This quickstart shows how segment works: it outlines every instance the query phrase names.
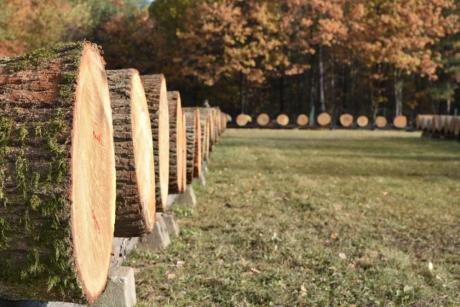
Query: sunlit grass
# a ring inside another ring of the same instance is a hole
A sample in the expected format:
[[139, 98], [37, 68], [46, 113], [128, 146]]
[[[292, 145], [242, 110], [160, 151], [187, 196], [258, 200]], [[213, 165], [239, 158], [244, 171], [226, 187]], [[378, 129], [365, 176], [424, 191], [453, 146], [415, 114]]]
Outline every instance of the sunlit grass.
[[455, 142], [422, 140], [418, 133], [363, 131], [296, 131], [228, 130], [214, 151], [206, 188], [196, 187], [199, 204], [195, 211], [178, 212], [182, 234], [166, 251], [155, 254], [144, 251], [131, 257], [131, 264], [140, 269], [136, 277], [141, 306], [179, 306], [318, 305], [437, 306], [460, 305], [460, 145]]

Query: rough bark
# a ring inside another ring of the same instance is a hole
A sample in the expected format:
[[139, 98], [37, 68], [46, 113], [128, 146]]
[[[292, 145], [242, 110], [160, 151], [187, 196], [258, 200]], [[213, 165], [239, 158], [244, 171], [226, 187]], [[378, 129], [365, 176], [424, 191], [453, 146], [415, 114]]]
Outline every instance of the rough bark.
[[[11, 299], [25, 299], [93, 303], [104, 289], [108, 273], [114, 226], [115, 204], [115, 165], [112, 124], [109, 95], [103, 60], [97, 47], [88, 43], [72, 43], [39, 50], [23, 57], [0, 60], [0, 296]], [[88, 198], [83, 201], [81, 191]]]
[[203, 157], [202, 152], [202, 134], [200, 118], [200, 113], [199, 109], [195, 108], [184, 108], [184, 112], [186, 116], [187, 128], [187, 183], [190, 184], [194, 178], [198, 178], [201, 174]]
[[184, 189], [183, 174], [183, 159], [182, 155], [183, 149], [183, 143], [182, 139], [184, 136], [182, 130], [182, 111], [180, 93], [175, 91], [173, 92], [168, 92], [169, 116], [170, 146], [169, 155], [170, 159], [169, 166], [169, 194], [178, 194]]
[[133, 69], [108, 71], [108, 77], [113, 116], [117, 179], [117, 201], [115, 231], [116, 237], [137, 237], [149, 232], [153, 229], [155, 214], [155, 176], [153, 156], [153, 148], [151, 126], [144, 90], [138, 72]]
[[165, 76], [161, 75], [145, 75], [141, 77], [146, 95], [152, 128], [152, 132], [154, 151], [155, 174], [156, 208], [159, 211], [165, 211], [167, 204], [167, 199], [169, 187], [169, 119], [166, 83]]

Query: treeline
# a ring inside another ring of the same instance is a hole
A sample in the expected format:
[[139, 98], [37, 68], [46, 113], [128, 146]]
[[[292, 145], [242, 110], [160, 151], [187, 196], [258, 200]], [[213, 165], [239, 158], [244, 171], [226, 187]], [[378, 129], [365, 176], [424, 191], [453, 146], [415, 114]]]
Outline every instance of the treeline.
[[296, 114], [301, 113], [316, 114], [325, 110], [335, 117], [344, 112], [372, 117], [383, 115], [389, 118], [403, 113], [413, 120], [417, 113], [456, 113], [460, 107], [460, 4], [453, 0], [287, 0], [283, 1], [267, 0], [156, 0], [150, 5], [146, 1], [124, 0], [44, 0], [40, 1], [0, 0], [0, 53], [18, 53], [57, 41], [86, 38], [102, 45], [110, 68], [135, 67], [145, 73], [163, 72], [168, 76], [169, 88], [181, 89], [185, 105], [202, 104], [206, 99], [233, 115], [242, 112], [253, 114], [264, 112], [274, 115], [281, 113]]

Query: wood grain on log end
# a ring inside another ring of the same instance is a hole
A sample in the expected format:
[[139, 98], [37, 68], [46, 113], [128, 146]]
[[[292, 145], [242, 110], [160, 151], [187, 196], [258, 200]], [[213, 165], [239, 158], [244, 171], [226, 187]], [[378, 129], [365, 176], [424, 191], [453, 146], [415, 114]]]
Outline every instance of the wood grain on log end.
[[298, 114], [296, 121], [297, 125], [301, 127], [305, 127], [308, 126], [309, 122], [309, 117], [305, 114], [300, 114], [299, 116]]

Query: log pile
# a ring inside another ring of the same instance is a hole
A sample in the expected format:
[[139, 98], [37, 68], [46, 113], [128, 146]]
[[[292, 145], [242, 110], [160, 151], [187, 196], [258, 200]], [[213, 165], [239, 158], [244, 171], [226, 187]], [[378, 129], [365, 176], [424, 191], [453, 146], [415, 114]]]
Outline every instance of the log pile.
[[440, 138], [460, 140], [460, 116], [442, 115], [438, 115], [425, 114], [421, 115], [418, 115], [416, 121], [416, 129], [422, 131], [424, 137], [436, 138]]
[[127, 69], [106, 71], [99, 47], [87, 42], [64, 44], [47, 49], [38, 50], [23, 57], [0, 59], [0, 297], [13, 300], [61, 301], [88, 304], [94, 303], [104, 290], [107, 282], [114, 235], [127, 238], [140, 236], [151, 232], [154, 225], [156, 212], [168, 210], [167, 203], [168, 193], [183, 193], [187, 185], [201, 175], [203, 164], [209, 160], [212, 147], [216, 145], [231, 118], [218, 108], [182, 108], [179, 92], [168, 92], [164, 75], [140, 76], [137, 70]]

